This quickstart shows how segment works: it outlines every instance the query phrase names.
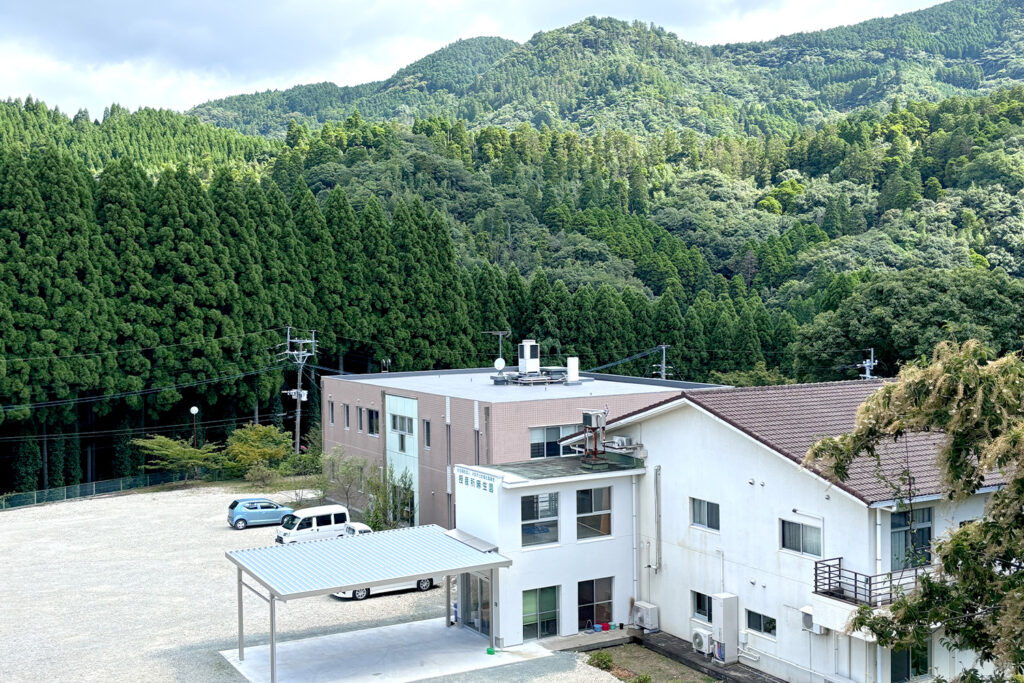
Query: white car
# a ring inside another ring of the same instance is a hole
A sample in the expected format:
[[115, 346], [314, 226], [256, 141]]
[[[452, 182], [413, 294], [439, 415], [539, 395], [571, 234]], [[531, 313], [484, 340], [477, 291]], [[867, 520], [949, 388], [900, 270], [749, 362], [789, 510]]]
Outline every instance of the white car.
[[[412, 589], [414, 588], [420, 591], [427, 591], [435, 585], [435, 580], [431, 578], [416, 581], [396, 583], [373, 587], [372, 591], [376, 594]], [[370, 596], [371, 588], [360, 588], [350, 591], [343, 591], [332, 594], [333, 597], [340, 599], [348, 599], [363, 600]], [[354, 536], [372, 533], [372, 529], [368, 525], [356, 522], [350, 522], [345, 535]]]

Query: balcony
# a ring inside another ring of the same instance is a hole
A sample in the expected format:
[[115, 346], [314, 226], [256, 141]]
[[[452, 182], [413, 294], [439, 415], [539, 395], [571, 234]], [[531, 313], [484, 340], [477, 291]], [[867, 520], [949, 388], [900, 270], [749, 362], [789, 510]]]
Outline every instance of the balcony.
[[842, 557], [815, 561], [815, 570], [814, 593], [855, 605], [865, 605], [875, 607], [883, 606], [891, 603], [898, 597], [914, 590], [917, 586], [920, 576], [931, 571], [933, 566], [913, 567], [877, 575], [867, 575], [842, 568]]

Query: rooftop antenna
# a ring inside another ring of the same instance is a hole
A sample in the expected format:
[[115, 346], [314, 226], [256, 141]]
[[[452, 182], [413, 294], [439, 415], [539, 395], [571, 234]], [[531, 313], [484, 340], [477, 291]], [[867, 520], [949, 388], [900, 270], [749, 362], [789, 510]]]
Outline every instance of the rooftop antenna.
[[879, 362], [875, 360], [874, 347], [869, 349], [870, 354], [870, 358], [855, 365], [855, 367], [862, 368], [865, 372], [859, 376], [864, 379], [873, 379], [872, 371]]
[[511, 330], [497, 331], [483, 331], [482, 334], [489, 334], [498, 336], [499, 340], [499, 357], [503, 359], [503, 341], [504, 337], [511, 335]]

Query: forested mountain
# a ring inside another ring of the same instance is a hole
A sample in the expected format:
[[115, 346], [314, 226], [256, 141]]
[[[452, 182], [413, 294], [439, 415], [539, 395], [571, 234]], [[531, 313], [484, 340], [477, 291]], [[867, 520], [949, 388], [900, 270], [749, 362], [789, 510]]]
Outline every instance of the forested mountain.
[[[551, 362], [577, 354], [586, 369], [665, 343], [676, 378], [747, 384], [850, 378], [870, 347], [887, 375], [944, 339], [978, 338], [1000, 353], [1020, 347], [1024, 320], [1024, 86], [994, 88], [1017, 79], [1019, 8], [1006, 2], [952, 3], [909, 15], [758, 44], [700, 48], [646, 26], [599, 19], [536, 36], [523, 47], [496, 39], [463, 40], [380, 83], [339, 90], [329, 86], [236, 98], [217, 115], [281, 141], [218, 128], [174, 112], [109, 108], [98, 122], [83, 111], [71, 118], [36, 101], [0, 103], [0, 494], [133, 473], [142, 461], [130, 438], [147, 433], [191, 435], [190, 405], [200, 408], [199, 426], [209, 439], [248, 419], [287, 421], [293, 408], [279, 393], [296, 379], [275, 356], [287, 325], [318, 332], [320, 369], [377, 370], [386, 358], [394, 370], [490, 365], [495, 344], [482, 330], [511, 329], [514, 338], [537, 337]], [[616, 370], [641, 375], [651, 369], [639, 360]]]
[[[470, 129], [464, 121], [432, 116], [407, 126], [355, 116], [311, 130], [294, 122], [279, 145], [167, 116], [168, 126], [152, 126], [149, 111], [106, 117], [119, 124], [71, 122], [93, 133], [67, 137], [68, 119], [35, 103], [8, 106], [10, 132], [0, 147], [0, 490], [23, 490], [131, 473], [140, 462], [130, 437], [153, 432], [190, 434], [189, 406], [197, 405], [210, 439], [259, 412], [263, 420], [288, 418], [279, 390], [295, 378], [275, 360], [284, 325], [319, 331], [318, 366], [376, 370], [386, 357], [394, 370], [486, 365], [493, 359], [493, 339], [480, 331], [508, 327], [515, 337], [537, 337], [551, 361], [576, 353], [586, 369], [665, 342], [676, 377], [740, 383], [842, 378], [871, 346], [888, 374], [941, 339], [979, 338], [1001, 351], [1019, 347], [1024, 319], [1024, 86], [987, 95], [868, 109], [789, 135], [711, 137], [673, 130], [641, 137], [617, 130], [588, 135], [529, 125]], [[212, 171], [194, 162], [196, 154], [219, 155]], [[640, 361], [617, 369], [637, 373], [649, 371]]]
[[492, 125], [512, 127], [522, 122], [572, 128], [584, 132], [619, 129], [637, 133], [661, 132], [666, 126], [714, 135], [791, 133], [803, 125], [816, 125], [842, 112], [899, 99], [930, 100], [1004, 87], [1024, 81], [1024, 17], [1020, 0], [955, 0], [924, 10], [830, 30], [786, 36], [767, 42], [704, 47], [681, 40], [660, 28], [636, 22], [591, 18], [561, 29], [539, 33], [522, 45], [490, 37], [457, 42], [403, 69], [386, 81], [342, 89], [327, 83], [228, 98], [199, 105], [190, 112], [208, 122], [254, 134], [282, 137], [291, 119], [314, 127], [326, 121], [343, 119], [356, 109], [365, 117], [412, 123], [414, 119], [438, 115], [465, 119], [470, 128]]
[[459, 107], [455, 97], [466, 90], [480, 74], [488, 70], [507, 53], [519, 45], [513, 41], [494, 37], [481, 37], [458, 41], [403, 68], [386, 80], [354, 86], [340, 87], [330, 82], [297, 86], [283, 91], [271, 90], [251, 95], [237, 95], [197, 106], [190, 112], [205, 121], [253, 135], [282, 138], [289, 121], [294, 120], [315, 127], [326, 121], [345, 119], [356, 107], [372, 118], [403, 118], [411, 122], [411, 114], [426, 115], [450, 113]]
[[228, 164], [255, 166], [266, 162], [279, 147], [279, 143], [215, 128], [202, 124], [194, 118], [171, 111], [144, 108], [132, 113], [115, 104], [104, 110], [102, 120], [91, 120], [87, 111], [81, 110], [72, 118], [29, 97], [25, 102], [13, 101], [0, 102], [0, 147], [53, 145], [72, 154], [83, 161], [87, 169], [97, 172], [115, 159], [128, 158], [148, 169], [157, 169], [164, 165], [184, 163], [195, 169], [209, 171], [215, 166]]

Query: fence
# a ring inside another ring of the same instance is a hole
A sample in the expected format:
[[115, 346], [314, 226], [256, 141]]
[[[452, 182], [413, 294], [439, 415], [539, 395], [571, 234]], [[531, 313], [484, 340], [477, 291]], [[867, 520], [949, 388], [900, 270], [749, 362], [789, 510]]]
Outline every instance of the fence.
[[156, 472], [110, 480], [104, 480], [24, 493], [15, 493], [0, 495], [0, 510], [74, 499], [156, 485], [185, 479], [185, 473], [174, 473]]

